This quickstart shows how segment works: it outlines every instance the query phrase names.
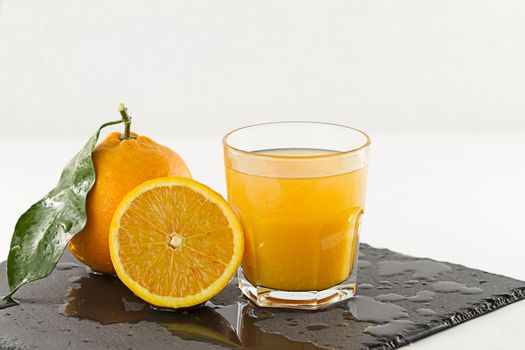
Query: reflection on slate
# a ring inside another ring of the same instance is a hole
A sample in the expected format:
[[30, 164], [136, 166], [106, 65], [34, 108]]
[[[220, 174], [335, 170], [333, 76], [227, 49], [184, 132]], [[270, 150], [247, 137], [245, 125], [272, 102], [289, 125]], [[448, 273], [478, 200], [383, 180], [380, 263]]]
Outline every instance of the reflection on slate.
[[[20, 304], [0, 306], [0, 349], [58, 349], [72, 347], [79, 349], [105, 348], [120, 349], [172, 348], [197, 349], [220, 349], [229, 348], [305, 350], [316, 349], [394, 349], [519, 300], [525, 298], [525, 282], [456, 265], [409, 257], [383, 249], [375, 249], [362, 243], [358, 279], [360, 283], [357, 298], [318, 312], [255, 308], [243, 297], [233, 281], [216, 298], [202, 306], [178, 311], [155, 310], [135, 296], [115, 278], [90, 274], [67, 253], [51, 277], [24, 287], [15, 297]], [[5, 263], [1, 263], [0, 294], [7, 292], [5, 280]]]

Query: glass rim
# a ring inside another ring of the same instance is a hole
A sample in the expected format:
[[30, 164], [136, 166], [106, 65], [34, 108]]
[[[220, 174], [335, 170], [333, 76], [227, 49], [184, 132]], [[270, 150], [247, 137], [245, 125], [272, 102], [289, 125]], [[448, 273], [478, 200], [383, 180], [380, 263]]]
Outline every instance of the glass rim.
[[[371, 144], [371, 139], [367, 133], [359, 129], [352, 127], [340, 124], [326, 122], [308, 121], [279, 121], [277, 122], [268, 122], [253, 124], [234, 129], [226, 134], [222, 139], [223, 146], [231, 150], [254, 157], [260, 157], [270, 159], [308, 159], [331, 158], [355, 153], [367, 149]], [[248, 151], [234, 147], [228, 141], [228, 139], [232, 134], [245, 129], [267, 125], [277, 125], [280, 124], [313, 124], [329, 126], [348, 129], [358, 133], [364, 136], [366, 140], [364, 144], [356, 148], [329, 154], [320, 155], [300, 156], [278, 155], [263, 154], [251, 151]]]

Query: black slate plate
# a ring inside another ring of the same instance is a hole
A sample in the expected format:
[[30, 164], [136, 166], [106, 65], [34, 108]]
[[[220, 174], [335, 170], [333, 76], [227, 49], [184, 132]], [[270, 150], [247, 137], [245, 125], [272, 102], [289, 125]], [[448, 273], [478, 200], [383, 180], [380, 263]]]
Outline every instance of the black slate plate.
[[[239, 293], [234, 281], [212, 301], [201, 307], [173, 312], [153, 310], [130, 292], [115, 278], [91, 274], [66, 253], [58, 269], [48, 278], [24, 287], [15, 296], [21, 305], [0, 310], [0, 349], [99, 349], [213, 349], [234, 348], [303, 350], [328, 348], [355, 349], [394, 349], [525, 298], [525, 282], [457, 265], [410, 257], [384, 249], [377, 249], [362, 243], [358, 279], [361, 284], [357, 298], [318, 312], [260, 309], [253, 306]], [[0, 265], [0, 295], [6, 294], [5, 263]]]

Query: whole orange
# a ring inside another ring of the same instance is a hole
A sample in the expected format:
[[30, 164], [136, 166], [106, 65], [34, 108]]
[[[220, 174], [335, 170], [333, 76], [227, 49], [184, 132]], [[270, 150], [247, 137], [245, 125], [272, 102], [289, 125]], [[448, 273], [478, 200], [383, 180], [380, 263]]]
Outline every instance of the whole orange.
[[96, 175], [95, 185], [88, 195], [86, 204], [87, 220], [86, 226], [70, 241], [68, 246], [72, 254], [80, 261], [95, 271], [110, 274], [115, 273], [110, 257], [108, 240], [111, 221], [116, 208], [128, 192], [145, 181], [160, 177], [175, 176], [191, 178], [191, 174], [185, 163], [179, 155], [169, 148], [159, 144], [147, 137], [134, 134], [127, 138], [122, 138], [120, 133], [115, 132], [111, 134], [103, 141], [96, 146], [92, 154]]

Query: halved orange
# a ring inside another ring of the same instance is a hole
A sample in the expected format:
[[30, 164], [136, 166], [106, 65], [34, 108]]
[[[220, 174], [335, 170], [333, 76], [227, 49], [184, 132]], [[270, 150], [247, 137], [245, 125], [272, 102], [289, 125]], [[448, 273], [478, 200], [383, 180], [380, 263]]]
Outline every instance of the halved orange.
[[110, 229], [109, 242], [111, 259], [118, 276], [123, 283], [138, 296], [147, 302], [156, 306], [170, 308], [188, 307], [202, 303], [212, 298], [226, 286], [236, 271], [241, 261], [243, 252], [243, 235], [240, 223], [229, 204], [218, 194], [206, 186], [188, 178], [168, 177], [148, 181], [136, 187], [124, 197], [115, 212]]

